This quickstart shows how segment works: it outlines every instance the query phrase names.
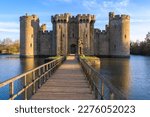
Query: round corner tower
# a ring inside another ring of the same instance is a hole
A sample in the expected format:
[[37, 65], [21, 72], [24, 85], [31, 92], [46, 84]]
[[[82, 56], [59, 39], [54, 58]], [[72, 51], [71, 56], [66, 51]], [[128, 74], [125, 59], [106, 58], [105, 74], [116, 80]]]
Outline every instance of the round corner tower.
[[37, 55], [38, 54], [37, 51], [37, 38], [39, 37], [37, 37], [39, 29], [39, 19], [36, 15], [28, 16], [27, 14], [24, 16], [20, 17], [20, 56], [27, 57], [33, 57]]
[[130, 55], [130, 16], [126, 15], [114, 15], [113, 11], [112, 13], [111, 11], [109, 14], [109, 29], [110, 45], [110, 56], [119, 57], [129, 57]]

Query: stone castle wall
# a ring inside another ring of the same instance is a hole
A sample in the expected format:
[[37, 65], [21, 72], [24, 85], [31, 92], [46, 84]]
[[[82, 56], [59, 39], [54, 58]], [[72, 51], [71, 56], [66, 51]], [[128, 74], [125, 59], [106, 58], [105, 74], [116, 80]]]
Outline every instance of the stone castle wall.
[[95, 29], [94, 35], [95, 35], [94, 39], [95, 37], [95, 55], [98, 56], [109, 56], [109, 32], [105, 30], [103, 30]]
[[50, 43], [51, 39], [50, 41], [51, 37], [50, 32], [46, 31], [42, 32], [44, 31], [40, 31], [39, 34], [39, 43], [38, 47], [39, 51], [38, 49], [39, 53], [37, 54], [40, 56], [46, 56], [50, 55], [50, 51], [51, 49], [50, 46], [51, 48]]
[[21, 47], [20, 52], [22, 56], [34, 56], [38, 55], [42, 56], [48, 55], [46, 56], [62, 55], [66, 55], [74, 53], [79, 54], [89, 55], [104, 56], [119, 56], [128, 57], [130, 54], [130, 17], [127, 15], [116, 15], [112, 12], [110, 12], [109, 15], [109, 24], [107, 25], [106, 26], [105, 30], [95, 29], [94, 28], [94, 24], [96, 19], [94, 15], [86, 14], [82, 14], [84, 15], [79, 14], [76, 16], [72, 16], [72, 15], [68, 13], [62, 14], [55, 14], [57, 15], [51, 17], [51, 21], [53, 25], [53, 30], [49, 32], [46, 28], [46, 24], [42, 24], [40, 28], [39, 25], [39, 20], [37, 16], [36, 15], [28, 16], [28, 15], [20, 17], [20, 37]]

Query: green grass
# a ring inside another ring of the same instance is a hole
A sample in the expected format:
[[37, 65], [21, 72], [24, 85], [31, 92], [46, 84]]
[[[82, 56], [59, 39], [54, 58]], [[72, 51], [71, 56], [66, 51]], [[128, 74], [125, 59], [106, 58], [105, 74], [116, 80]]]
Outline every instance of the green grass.
[[82, 59], [97, 59], [97, 57], [93, 56], [83, 56], [85, 55], [79, 57]]
[[51, 57], [46, 58], [48, 59], [58, 59], [62, 57], [60, 56], [55, 56]]

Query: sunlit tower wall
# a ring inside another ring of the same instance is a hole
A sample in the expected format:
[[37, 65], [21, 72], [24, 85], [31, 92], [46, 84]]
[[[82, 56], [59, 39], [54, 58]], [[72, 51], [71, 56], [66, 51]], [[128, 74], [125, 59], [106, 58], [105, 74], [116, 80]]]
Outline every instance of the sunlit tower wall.
[[126, 15], [116, 15], [112, 12], [110, 12], [109, 15], [109, 29], [110, 45], [110, 56], [115, 57], [129, 57], [130, 55], [130, 16]]
[[70, 14], [66, 13], [64, 14], [58, 14], [54, 16], [51, 17], [51, 20], [53, 24], [53, 42], [52, 42], [55, 48], [53, 48], [53, 51], [55, 51], [55, 55], [67, 55], [69, 53], [68, 50], [68, 39], [69, 33], [68, 35], [69, 25], [69, 19], [71, 16]]
[[28, 16], [27, 14], [24, 16], [20, 17], [20, 56], [23, 57], [34, 57], [38, 55], [38, 51], [37, 46], [38, 40], [39, 24], [39, 20], [38, 16], [34, 15]]
[[78, 54], [90, 55], [94, 55], [94, 29], [95, 17], [96, 19], [95, 15], [85, 14], [81, 15], [79, 14], [77, 15], [78, 25], [78, 39], [79, 37], [78, 42]]

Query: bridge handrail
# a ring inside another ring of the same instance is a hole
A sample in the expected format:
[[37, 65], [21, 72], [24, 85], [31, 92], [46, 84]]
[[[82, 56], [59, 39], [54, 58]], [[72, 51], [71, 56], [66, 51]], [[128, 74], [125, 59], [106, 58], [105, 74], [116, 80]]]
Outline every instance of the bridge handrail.
[[[49, 62], [35, 68], [19, 75], [10, 79], [0, 83], [0, 88], [5, 87], [3, 86], [9, 85], [9, 93], [10, 97], [9, 95], [10, 99], [9, 97], [10, 100], [14, 99], [18, 96], [24, 92], [27, 91], [28, 88], [35, 84], [35, 83], [39, 81], [40, 82], [41, 78], [43, 81], [49, 79], [47, 78], [43, 78], [43, 77], [47, 75], [47, 77], [50, 77], [57, 67], [64, 61], [66, 57], [62, 56], [64, 57], [60, 57]], [[22, 89], [16, 94], [14, 94], [14, 82], [20, 79], [22, 79], [22, 77], [24, 81], [24, 85], [23, 89]], [[28, 75], [30, 74], [34, 75], [32, 77], [32, 82], [28, 84], [27, 83], [27, 75]], [[35, 72], [38, 71], [38, 76], [35, 76]], [[26, 100], [28, 96], [27, 93], [27, 92], [26, 92], [25, 97]], [[34, 85], [34, 90], [33, 93], [37, 92], [35, 90], [35, 86]], [[42, 83], [39, 83], [40, 84], [38, 85], [42, 85]]]
[[[94, 89], [95, 97], [95, 98], [99, 99], [98, 98], [99, 95], [100, 99], [105, 99], [105, 92], [104, 87], [107, 87], [110, 91], [110, 97], [108, 98], [113, 99], [117, 99], [126, 100], [127, 98], [122, 92], [115, 87], [113, 85], [108, 79], [103, 76], [90, 65], [86, 62], [86, 60], [79, 57], [79, 60], [82, 67], [92, 88], [93, 91]], [[95, 83], [94, 78], [98, 78], [96, 79], [101, 80], [101, 84], [100, 89], [97, 85], [96, 87], [96, 81]]]

